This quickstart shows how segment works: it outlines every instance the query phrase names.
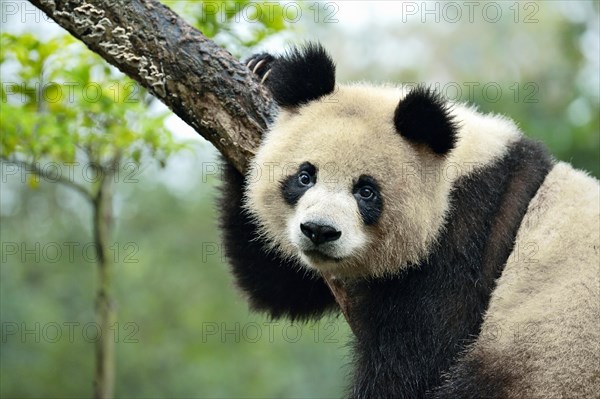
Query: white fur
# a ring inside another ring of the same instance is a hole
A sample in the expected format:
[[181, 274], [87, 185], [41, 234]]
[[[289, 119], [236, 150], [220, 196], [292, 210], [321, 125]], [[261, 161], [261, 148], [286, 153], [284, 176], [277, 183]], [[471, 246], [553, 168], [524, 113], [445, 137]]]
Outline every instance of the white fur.
[[302, 197], [297, 205], [296, 210], [289, 219], [288, 226], [288, 234], [292, 243], [297, 249], [302, 259], [307, 266], [325, 271], [331, 269], [335, 270], [337, 262], [318, 262], [314, 259], [307, 257], [304, 251], [314, 249], [312, 242], [300, 231], [300, 223], [315, 222], [330, 225], [343, 233], [338, 240], [321, 245], [319, 249], [327, 255], [334, 258], [349, 258], [363, 251], [368, 242], [368, 237], [362, 227], [363, 223], [356, 206], [356, 202], [353, 196], [335, 184], [329, 184], [333, 187], [326, 187], [326, 183], [317, 182], [316, 186], [312, 188]]

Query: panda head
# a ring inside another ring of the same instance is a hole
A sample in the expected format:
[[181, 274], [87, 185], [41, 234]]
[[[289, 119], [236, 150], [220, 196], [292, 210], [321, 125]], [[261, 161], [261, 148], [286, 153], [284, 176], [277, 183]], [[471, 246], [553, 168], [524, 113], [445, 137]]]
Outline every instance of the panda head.
[[394, 88], [379, 87], [360, 84], [344, 85], [335, 84], [335, 67], [330, 58], [319, 45], [310, 45], [291, 52], [273, 62], [268, 78], [268, 85], [281, 109], [273, 126], [266, 134], [248, 171], [245, 207], [259, 226], [261, 237], [283, 256], [297, 258], [308, 268], [348, 276], [378, 276], [396, 272], [407, 265], [421, 261], [435, 242], [448, 208], [449, 181], [424, 178], [422, 171], [440, 169], [455, 146], [457, 127], [446, 103], [436, 93], [419, 86], [406, 93]]

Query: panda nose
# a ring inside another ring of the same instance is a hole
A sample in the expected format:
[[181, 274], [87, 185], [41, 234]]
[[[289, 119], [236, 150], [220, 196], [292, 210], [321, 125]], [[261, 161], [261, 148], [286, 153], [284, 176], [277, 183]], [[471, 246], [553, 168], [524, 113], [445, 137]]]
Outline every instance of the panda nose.
[[341, 235], [341, 231], [336, 230], [333, 226], [325, 225], [309, 222], [305, 223], [301, 223], [300, 228], [303, 234], [307, 237], [316, 245], [322, 244], [323, 243], [337, 240]]

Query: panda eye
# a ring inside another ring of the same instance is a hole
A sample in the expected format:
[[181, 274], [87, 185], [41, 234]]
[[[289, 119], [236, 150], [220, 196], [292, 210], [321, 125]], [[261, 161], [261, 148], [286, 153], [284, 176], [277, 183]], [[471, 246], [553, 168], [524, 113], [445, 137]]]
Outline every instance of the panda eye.
[[301, 186], [307, 186], [311, 185], [312, 181], [311, 175], [307, 172], [306, 171], [302, 171], [298, 176], [298, 181]]
[[361, 175], [355, 182], [352, 189], [352, 192], [357, 204], [358, 209], [363, 220], [366, 225], [372, 225], [376, 224], [382, 214], [383, 206], [383, 198], [381, 194], [380, 187], [376, 179], [368, 175]]
[[360, 190], [358, 192], [359, 196], [364, 200], [369, 200], [373, 198], [374, 197], [374, 193], [373, 189], [367, 186], [360, 188]]
[[282, 196], [286, 203], [290, 205], [295, 205], [304, 194], [312, 187], [316, 184], [317, 178], [317, 168], [309, 162], [305, 162], [300, 165], [298, 171], [289, 175], [279, 183]]

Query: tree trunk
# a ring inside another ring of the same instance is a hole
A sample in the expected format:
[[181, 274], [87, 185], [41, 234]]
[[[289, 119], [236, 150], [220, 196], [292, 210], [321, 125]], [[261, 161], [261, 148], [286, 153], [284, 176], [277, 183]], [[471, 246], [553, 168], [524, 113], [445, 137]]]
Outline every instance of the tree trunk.
[[247, 162], [254, 155], [262, 133], [275, 114], [275, 107], [271, 96], [250, 71], [229, 53], [204, 36], [167, 7], [156, 0], [101, 0], [93, 1], [71, 0], [29, 0], [33, 4], [110, 63], [141, 84], [218, 149], [238, 170], [243, 171]]
[[97, 323], [100, 334], [95, 343], [96, 364], [94, 379], [94, 399], [109, 399], [113, 398], [115, 371], [115, 339], [113, 331], [117, 326], [116, 305], [113, 294], [112, 274], [113, 270], [113, 260], [109, 255], [109, 241], [111, 234], [113, 222], [112, 202], [113, 178], [112, 174], [102, 171], [102, 178], [98, 192], [93, 201], [93, 230], [94, 242], [97, 254], [97, 268], [98, 276], [96, 284], [96, 297], [95, 302]]

